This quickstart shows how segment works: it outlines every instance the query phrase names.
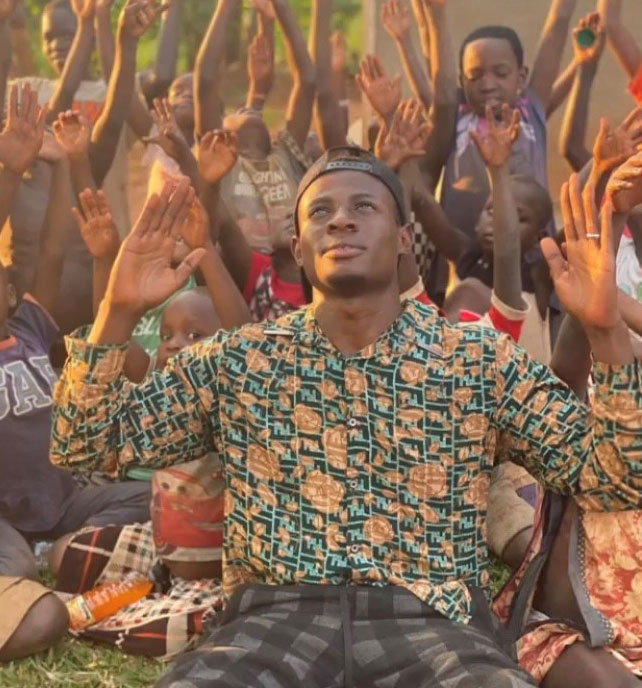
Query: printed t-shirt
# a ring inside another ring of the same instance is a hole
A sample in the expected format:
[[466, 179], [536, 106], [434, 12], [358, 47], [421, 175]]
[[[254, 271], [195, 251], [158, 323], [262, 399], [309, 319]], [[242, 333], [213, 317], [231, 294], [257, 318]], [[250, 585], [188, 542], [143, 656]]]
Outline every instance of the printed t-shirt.
[[0, 341], [0, 424], [2, 481], [0, 479], [0, 517], [21, 531], [36, 532], [50, 530], [61, 518], [65, 501], [75, 489], [71, 474], [54, 467], [49, 461], [49, 446], [51, 430], [52, 388], [56, 378], [49, 361], [49, 348], [58, 337], [58, 329], [48, 314], [34, 301], [27, 297], [9, 320], [10, 337]]

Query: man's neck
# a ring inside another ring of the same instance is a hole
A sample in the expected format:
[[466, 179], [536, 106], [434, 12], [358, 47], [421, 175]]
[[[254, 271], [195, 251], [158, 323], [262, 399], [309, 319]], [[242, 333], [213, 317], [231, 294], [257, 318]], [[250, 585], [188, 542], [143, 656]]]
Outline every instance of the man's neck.
[[343, 355], [348, 356], [360, 351], [375, 341], [397, 318], [401, 312], [400, 297], [397, 285], [394, 285], [384, 292], [375, 292], [366, 296], [358, 296], [347, 298], [336, 295], [330, 296], [322, 296], [315, 292], [314, 301], [315, 317], [323, 333]]

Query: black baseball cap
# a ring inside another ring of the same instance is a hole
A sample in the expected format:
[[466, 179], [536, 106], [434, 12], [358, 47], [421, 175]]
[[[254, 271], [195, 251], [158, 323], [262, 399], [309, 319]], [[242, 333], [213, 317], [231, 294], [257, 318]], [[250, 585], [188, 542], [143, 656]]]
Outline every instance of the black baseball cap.
[[298, 207], [301, 198], [309, 186], [321, 176], [338, 171], [357, 171], [371, 175], [383, 183], [394, 197], [398, 212], [401, 225], [406, 225], [409, 221], [404, 198], [403, 188], [395, 172], [368, 151], [357, 146], [346, 146], [329, 148], [308, 170], [299, 184], [294, 209], [294, 216], [295, 230], [298, 236], [299, 231], [298, 220]]

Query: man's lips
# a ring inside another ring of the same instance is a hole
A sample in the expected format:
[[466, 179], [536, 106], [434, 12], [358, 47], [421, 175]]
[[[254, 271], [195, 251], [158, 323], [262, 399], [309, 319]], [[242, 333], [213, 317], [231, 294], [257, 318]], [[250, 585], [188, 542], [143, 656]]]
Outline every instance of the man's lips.
[[364, 247], [350, 244], [336, 244], [324, 250], [323, 255], [336, 259], [348, 259], [353, 258], [361, 254], [365, 250]]

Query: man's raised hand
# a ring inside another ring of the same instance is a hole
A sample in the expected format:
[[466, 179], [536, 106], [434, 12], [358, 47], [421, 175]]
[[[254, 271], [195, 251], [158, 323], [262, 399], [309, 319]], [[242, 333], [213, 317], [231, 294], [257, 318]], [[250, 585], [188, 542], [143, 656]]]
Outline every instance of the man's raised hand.
[[112, 217], [105, 194], [102, 190], [94, 191], [88, 187], [78, 195], [80, 209], [73, 207], [72, 212], [78, 224], [82, 238], [89, 252], [95, 260], [115, 256], [119, 246], [119, 238]]
[[205, 133], [199, 144], [197, 157], [200, 178], [207, 184], [213, 186], [219, 183], [233, 168], [238, 158], [238, 141], [235, 133], [221, 130]]
[[502, 107], [500, 122], [496, 120], [493, 109], [490, 105], [486, 105], [486, 125], [487, 131], [484, 136], [475, 130], [470, 130], [470, 135], [476, 144], [482, 158], [488, 168], [500, 168], [505, 166], [509, 161], [513, 145], [519, 136], [520, 130], [520, 113], [518, 109], [513, 110], [505, 103]]
[[374, 55], [368, 55], [361, 61], [360, 70], [356, 77], [357, 83], [379, 117], [385, 120], [393, 115], [401, 100], [401, 75], [396, 75], [392, 80], [388, 79], [387, 75], [380, 61]]
[[574, 174], [568, 183], [563, 184], [561, 195], [561, 206], [563, 215], [566, 252], [565, 257], [553, 238], [542, 239], [541, 245], [542, 251], [548, 263], [556, 292], [566, 312], [578, 319], [586, 329], [604, 331], [610, 330], [620, 325], [616, 280], [616, 266], [612, 219], [613, 209], [610, 199], [605, 201], [599, 218], [595, 200], [595, 186], [590, 182], [581, 190], [578, 175]]
[[391, 123], [389, 127], [382, 126], [379, 132], [375, 146], [375, 155], [393, 169], [397, 169], [405, 162], [411, 159], [421, 157], [425, 154], [426, 142], [432, 128], [430, 124], [425, 121], [423, 107], [416, 100], [402, 101], [396, 110]]
[[17, 85], [12, 86], [9, 94], [7, 118], [4, 129], [0, 134], [0, 162], [6, 168], [19, 175], [23, 174], [30, 166], [38, 155], [43, 142], [45, 122], [45, 110], [38, 105], [36, 92], [32, 90], [29, 84], [23, 84], [19, 94]]
[[172, 267], [171, 260], [177, 240], [196, 194], [186, 177], [177, 182], [167, 182], [159, 195], [154, 194], [149, 197], [138, 220], [129, 234], [122, 243], [111, 273], [105, 297], [110, 308], [138, 317], [148, 310], [160, 304], [185, 284], [205, 253], [205, 249], [199, 248], [191, 251], [178, 267]]

